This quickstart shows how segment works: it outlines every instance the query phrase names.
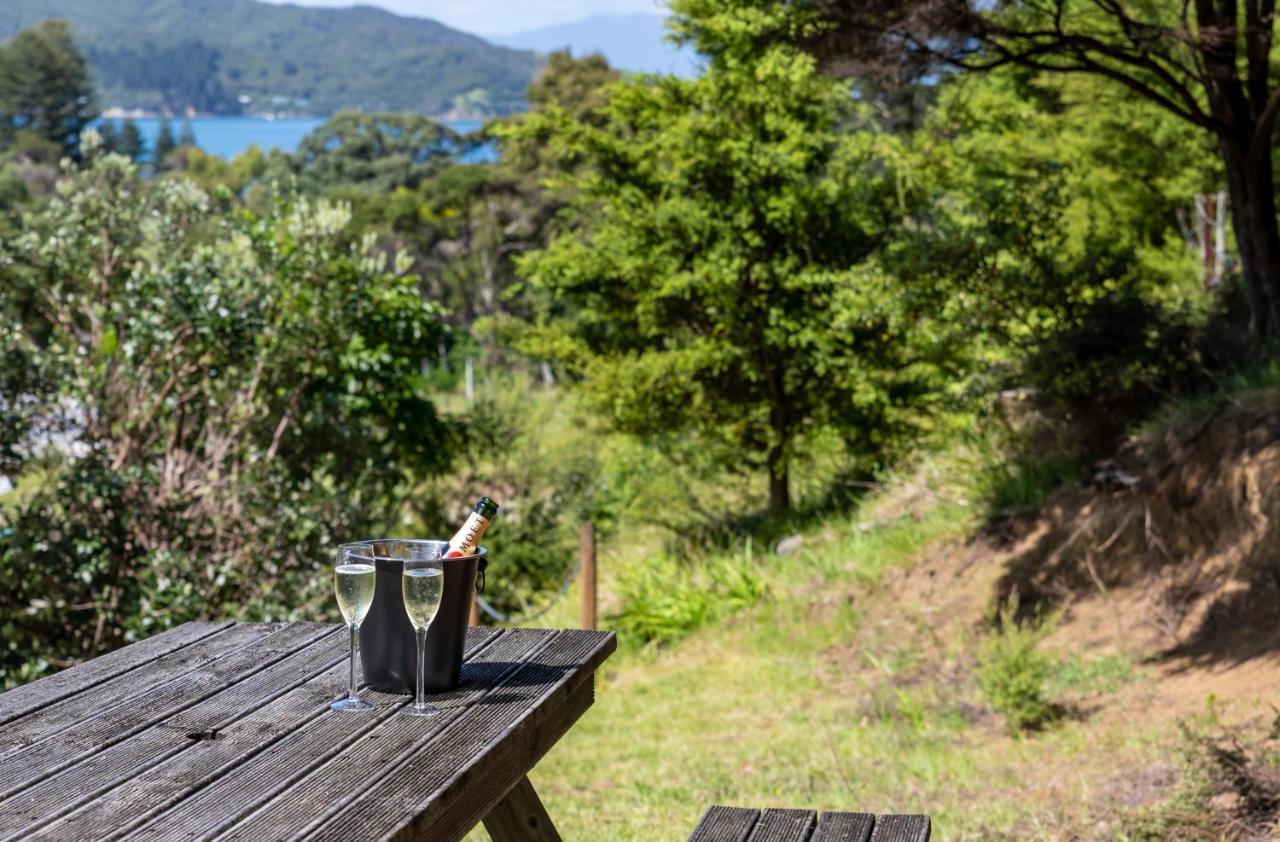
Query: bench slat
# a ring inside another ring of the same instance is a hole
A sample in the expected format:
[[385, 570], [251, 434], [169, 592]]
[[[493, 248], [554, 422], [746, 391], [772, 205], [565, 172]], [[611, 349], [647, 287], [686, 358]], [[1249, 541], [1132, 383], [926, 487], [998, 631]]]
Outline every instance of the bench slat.
[[764, 809], [748, 837], [748, 842], [807, 842], [816, 822], [815, 811], [792, 809]]
[[819, 815], [815, 829], [810, 842], [867, 842], [872, 832], [876, 819], [874, 815], [863, 813], [837, 812], [826, 812]]
[[748, 838], [760, 815], [760, 811], [755, 809], [718, 806], [710, 806], [687, 842], [743, 842]]
[[929, 816], [919, 815], [887, 815], [877, 817], [869, 842], [928, 842], [931, 831]]
[[864, 813], [838, 812], [815, 813], [811, 811], [791, 809], [764, 809], [711, 806], [689, 838], [690, 842], [928, 842], [931, 830], [930, 819], [922, 815], [894, 815], [876, 816]]

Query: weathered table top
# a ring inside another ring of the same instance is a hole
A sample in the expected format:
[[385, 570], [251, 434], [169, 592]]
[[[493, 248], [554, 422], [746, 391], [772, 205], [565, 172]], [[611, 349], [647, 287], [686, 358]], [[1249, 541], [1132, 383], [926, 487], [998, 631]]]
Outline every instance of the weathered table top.
[[928, 842], [931, 828], [929, 817], [921, 815], [874, 815], [862, 813], [836, 812], [819, 813], [814, 811], [791, 809], [759, 809], [713, 806], [708, 810], [688, 842], [815, 842]]
[[369, 715], [329, 711], [328, 703], [344, 693], [349, 639], [341, 627], [308, 623], [191, 623], [0, 695], [0, 840], [179, 839], [458, 839], [480, 821], [527, 821], [506, 807], [532, 796], [525, 774], [593, 702], [595, 669], [616, 647], [612, 632], [469, 629], [461, 687], [430, 698], [445, 714], [429, 719], [395, 715], [409, 698], [364, 692], [379, 708]]

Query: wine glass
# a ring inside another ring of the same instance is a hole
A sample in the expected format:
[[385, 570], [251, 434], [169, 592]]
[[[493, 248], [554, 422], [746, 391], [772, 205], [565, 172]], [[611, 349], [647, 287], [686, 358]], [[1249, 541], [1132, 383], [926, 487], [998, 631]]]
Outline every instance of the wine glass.
[[403, 564], [402, 585], [403, 599], [407, 615], [416, 632], [417, 651], [416, 668], [416, 694], [414, 704], [403, 709], [403, 713], [414, 716], [433, 717], [442, 713], [439, 709], [425, 702], [424, 684], [425, 670], [425, 647], [429, 627], [439, 609], [444, 587], [444, 566], [439, 556], [440, 548], [429, 544], [410, 545]]
[[332, 703], [329, 708], [337, 711], [366, 712], [375, 709], [375, 705], [358, 697], [355, 673], [355, 665], [359, 627], [368, 611], [374, 596], [376, 574], [374, 548], [371, 543], [359, 542], [339, 546], [334, 569], [335, 594], [340, 611], [350, 630], [350, 655], [348, 696]]

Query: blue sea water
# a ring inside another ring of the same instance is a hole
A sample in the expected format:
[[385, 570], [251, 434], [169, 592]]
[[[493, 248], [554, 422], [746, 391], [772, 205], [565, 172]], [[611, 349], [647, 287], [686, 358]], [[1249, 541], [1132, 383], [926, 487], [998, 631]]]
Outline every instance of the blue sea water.
[[[291, 118], [271, 119], [256, 117], [199, 117], [190, 121], [198, 146], [204, 151], [226, 159], [231, 159], [255, 144], [265, 152], [273, 148], [288, 152], [295, 151], [304, 137], [325, 121], [318, 118]], [[159, 118], [140, 118], [133, 120], [142, 132], [149, 148], [153, 148], [163, 121]], [[444, 121], [457, 132], [471, 132], [481, 127], [481, 121], [475, 120]], [[486, 160], [494, 158], [494, 151], [477, 150], [485, 154], [467, 156], [472, 160]], [[170, 123], [175, 136], [181, 131], [182, 121], [173, 119]]]

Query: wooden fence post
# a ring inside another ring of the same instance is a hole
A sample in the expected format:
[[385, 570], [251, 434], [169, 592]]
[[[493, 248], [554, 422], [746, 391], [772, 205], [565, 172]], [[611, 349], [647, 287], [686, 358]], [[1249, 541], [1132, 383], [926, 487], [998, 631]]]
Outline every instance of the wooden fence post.
[[597, 626], [597, 549], [594, 523], [588, 522], [580, 526], [580, 544], [579, 548], [581, 567], [582, 597], [581, 609], [582, 617], [582, 625], [584, 629], [595, 630]]

